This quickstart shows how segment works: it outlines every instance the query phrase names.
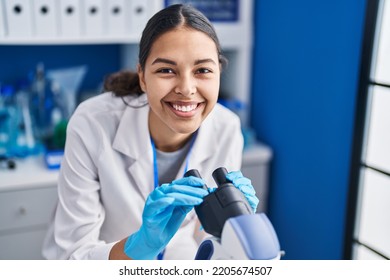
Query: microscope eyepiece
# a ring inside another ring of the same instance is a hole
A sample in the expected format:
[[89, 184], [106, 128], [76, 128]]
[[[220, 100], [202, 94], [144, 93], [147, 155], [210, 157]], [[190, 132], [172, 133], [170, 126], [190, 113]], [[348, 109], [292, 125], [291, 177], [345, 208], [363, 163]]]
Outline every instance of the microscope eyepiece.
[[218, 187], [223, 187], [225, 184], [230, 183], [231, 183], [226, 177], [226, 176], [228, 173], [226, 169], [227, 168], [221, 167], [214, 170], [214, 172], [212, 174], [213, 178], [215, 181]]
[[[227, 219], [244, 214], [252, 214], [252, 211], [245, 197], [226, 177], [228, 171], [223, 167], [215, 169], [212, 174], [213, 178], [216, 183], [218, 188], [204, 197], [203, 202], [199, 205], [195, 206], [195, 210], [200, 221], [205, 231], [217, 237], [220, 237], [224, 225]], [[200, 173], [195, 169], [191, 169], [185, 173], [185, 177], [193, 176], [201, 178]], [[202, 187], [208, 190], [206, 184]]]
[[187, 171], [184, 175], [184, 177], [194, 176], [195, 177], [201, 178], [201, 176], [198, 170], [196, 169], [191, 169]]
[[[184, 177], [188, 177], [192, 176], [203, 179], [202, 178], [198, 170], [196, 169], [191, 169], [187, 171], [184, 175]], [[209, 192], [210, 192], [206, 184], [202, 186], [202, 188]]]

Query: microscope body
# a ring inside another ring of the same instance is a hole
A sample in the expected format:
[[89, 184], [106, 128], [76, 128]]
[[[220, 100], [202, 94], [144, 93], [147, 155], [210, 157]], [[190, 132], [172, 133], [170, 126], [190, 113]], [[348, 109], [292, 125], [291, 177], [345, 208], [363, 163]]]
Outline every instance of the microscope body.
[[[276, 259], [280, 259], [280, 245], [275, 230], [267, 217], [264, 213], [258, 214], [254, 214], [247, 200], [241, 191], [234, 186], [226, 177], [227, 171], [223, 166], [214, 171], [212, 175], [217, 185], [217, 189], [204, 197], [204, 201], [199, 205], [194, 208], [204, 230], [212, 236], [201, 243], [195, 258], [199, 260], [214, 259], [236, 259], [241, 260], [250, 259], [255, 260]], [[197, 170], [193, 169], [184, 174], [186, 177], [191, 176], [202, 178]], [[205, 185], [205, 189], [209, 190]]]

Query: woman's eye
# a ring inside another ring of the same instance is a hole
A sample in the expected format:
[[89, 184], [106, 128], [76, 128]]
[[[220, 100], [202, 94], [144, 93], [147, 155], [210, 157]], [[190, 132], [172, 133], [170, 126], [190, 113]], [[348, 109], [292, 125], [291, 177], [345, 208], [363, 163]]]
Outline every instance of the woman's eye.
[[173, 74], [174, 72], [172, 69], [168, 68], [164, 68], [157, 70], [157, 73], [168, 74]]
[[213, 72], [209, 69], [205, 68], [201, 68], [195, 71], [197, 72], [195, 73], [200, 74], [206, 74], [211, 73]]

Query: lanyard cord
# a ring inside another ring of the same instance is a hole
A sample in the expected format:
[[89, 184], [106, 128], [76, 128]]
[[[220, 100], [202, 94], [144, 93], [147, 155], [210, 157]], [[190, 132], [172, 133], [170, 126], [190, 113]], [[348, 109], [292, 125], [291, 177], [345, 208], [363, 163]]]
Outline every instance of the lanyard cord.
[[[154, 141], [151, 136], [150, 138], [153, 154], [153, 163], [154, 183], [154, 189], [158, 187], [159, 185], [158, 167], [157, 160], [157, 154], [155, 145]], [[191, 140], [190, 147], [188, 153], [186, 157], [186, 161], [184, 169], [184, 173], [183, 175], [187, 172], [188, 168], [189, 160], [191, 153], [193, 145], [197, 136], [197, 130], [193, 135]], [[163, 260], [165, 249], [164, 249], [158, 254], [157, 259], [159, 260]]]
[[158, 172], [157, 155], [154, 141], [151, 136], [150, 138], [153, 154], [153, 163], [154, 185], [154, 189], [158, 187], [159, 185]]
[[[155, 145], [154, 141], [151, 136], [150, 138], [153, 154], [153, 163], [154, 183], [154, 188], [157, 188], [159, 185], [158, 164], [157, 163], [157, 154]], [[188, 153], [186, 157], [184, 171], [183, 176], [188, 170], [188, 168], [190, 156], [192, 151], [193, 145], [197, 136], [197, 130], [192, 137]]]

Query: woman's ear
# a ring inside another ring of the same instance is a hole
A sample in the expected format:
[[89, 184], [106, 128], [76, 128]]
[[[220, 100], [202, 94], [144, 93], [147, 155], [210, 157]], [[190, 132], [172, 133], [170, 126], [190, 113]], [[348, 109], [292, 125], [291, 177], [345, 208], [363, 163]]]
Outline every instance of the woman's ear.
[[140, 64], [138, 64], [137, 67], [137, 71], [139, 79], [139, 83], [141, 88], [143, 92], [146, 92], [146, 88], [145, 77], [144, 72]]

